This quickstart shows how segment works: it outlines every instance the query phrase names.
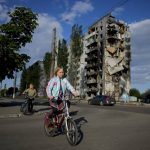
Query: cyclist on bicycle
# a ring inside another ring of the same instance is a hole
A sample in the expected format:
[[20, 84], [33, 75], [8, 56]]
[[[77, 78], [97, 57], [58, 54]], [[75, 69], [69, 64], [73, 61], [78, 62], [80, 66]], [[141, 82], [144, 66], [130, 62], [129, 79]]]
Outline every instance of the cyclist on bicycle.
[[27, 100], [28, 98], [28, 112], [32, 112], [33, 110], [33, 101], [35, 98], [37, 94], [36, 90], [33, 85], [34, 84], [30, 84], [28, 90], [27, 88], [24, 92], [26, 95]]
[[62, 110], [64, 106], [63, 99], [64, 101], [64, 96], [67, 90], [68, 90], [75, 96], [79, 95], [78, 94], [78, 93], [72, 86], [66, 78], [63, 79], [64, 72], [62, 67], [58, 67], [57, 69], [56, 67], [55, 75], [48, 83], [48, 85], [46, 89], [47, 95], [49, 98], [50, 105], [51, 105], [53, 109], [52, 110], [50, 114], [50, 115], [53, 114], [54, 111]]

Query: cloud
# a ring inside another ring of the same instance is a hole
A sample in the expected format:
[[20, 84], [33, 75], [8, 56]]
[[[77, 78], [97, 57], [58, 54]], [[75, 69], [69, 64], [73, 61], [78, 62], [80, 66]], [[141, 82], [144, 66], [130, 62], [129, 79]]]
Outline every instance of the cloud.
[[6, 5], [2, 4], [0, 4], [0, 22], [6, 22], [9, 18], [8, 14], [7, 14], [9, 10], [9, 9]]
[[57, 30], [57, 37], [63, 38], [62, 37], [62, 35], [63, 29], [61, 25], [58, 20], [54, 17], [47, 15], [49, 14], [43, 13], [38, 15], [38, 21], [39, 25], [35, 31], [34, 35], [33, 36], [32, 43], [27, 44], [25, 48], [23, 48], [21, 52], [24, 53], [28, 54], [31, 58], [30, 63], [28, 65], [33, 63], [39, 60], [43, 60], [43, 56], [44, 56], [46, 52], [50, 52], [52, 48], [51, 43], [52, 45], [53, 29], [55, 26]]
[[87, 2], [77, 1], [72, 8], [72, 11], [77, 13], [84, 14], [88, 12], [93, 10], [94, 9], [90, 2]]
[[124, 8], [122, 7], [117, 7], [112, 13], [113, 16], [117, 16], [121, 14], [124, 10]]
[[0, 3], [5, 3], [7, 1], [5, 0], [0, 0]]
[[72, 23], [76, 17], [80, 16], [89, 12], [93, 11], [94, 8], [90, 2], [91, 1], [76, 1], [75, 3], [70, 10], [71, 11], [68, 11], [64, 12], [61, 16], [63, 21], [67, 21], [68, 23], [72, 24]]
[[150, 24], [150, 19], [146, 19], [141, 21], [129, 24], [131, 32], [131, 46], [132, 54], [131, 71], [131, 77], [133, 85], [136, 84], [141, 84], [141, 85], [149, 82], [150, 84], [150, 42], [149, 44], [150, 38], [150, 28], [149, 30]]

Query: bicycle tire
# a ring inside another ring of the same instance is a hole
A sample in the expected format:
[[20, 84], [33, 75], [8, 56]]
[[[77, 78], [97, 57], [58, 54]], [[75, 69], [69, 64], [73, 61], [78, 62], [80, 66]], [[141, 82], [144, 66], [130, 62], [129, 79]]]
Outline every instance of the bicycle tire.
[[23, 112], [23, 110], [25, 106], [25, 102], [23, 102], [20, 107], [20, 112]]
[[25, 102], [21, 105], [20, 110], [24, 115], [27, 114], [28, 110], [28, 104], [29, 103]]
[[55, 134], [55, 130], [53, 125], [52, 127], [52, 118], [47, 117], [45, 113], [44, 124], [44, 130], [46, 135], [50, 137], [53, 137]]
[[66, 133], [67, 139], [70, 145], [75, 146], [77, 144], [78, 140], [78, 133], [77, 126], [73, 119], [72, 118], [68, 118], [70, 119], [67, 119], [67, 123], [68, 131], [66, 129]]

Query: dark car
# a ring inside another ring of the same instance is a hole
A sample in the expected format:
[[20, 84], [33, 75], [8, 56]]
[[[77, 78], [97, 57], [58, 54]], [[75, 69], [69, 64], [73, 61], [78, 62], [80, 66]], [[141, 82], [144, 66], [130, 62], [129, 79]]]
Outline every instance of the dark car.
[[140, 102], [146, 103], [150, 103], [150, 99], [144, 99]]
[[95, 105], [102, 105], [100, 106], [107, 105], [114, 105], [116, 103], [114, 99], [112, 97], [104, 95], [98, 95], [93, 98], [88, 100], [88, 104]]

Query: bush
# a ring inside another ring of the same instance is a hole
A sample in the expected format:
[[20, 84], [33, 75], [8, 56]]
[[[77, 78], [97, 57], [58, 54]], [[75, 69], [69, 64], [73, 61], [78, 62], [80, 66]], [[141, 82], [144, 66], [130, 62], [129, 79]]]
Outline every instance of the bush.
[[5, 97], [6, 95], [7, 90], [6, 89], [2, 89], [0, 92], [0, 96]]
[[138, 89], [134, 88], [133, 88], [131, 89], [130, 90], [129, 95], [132, 96], [136, 96], [134, 97], [140, 98], [141, 96], [141, 95]]

